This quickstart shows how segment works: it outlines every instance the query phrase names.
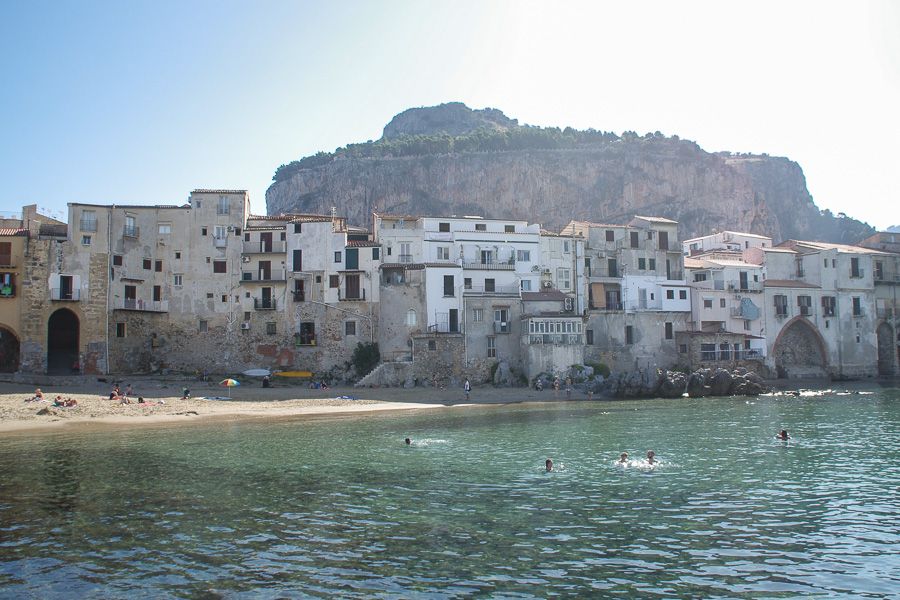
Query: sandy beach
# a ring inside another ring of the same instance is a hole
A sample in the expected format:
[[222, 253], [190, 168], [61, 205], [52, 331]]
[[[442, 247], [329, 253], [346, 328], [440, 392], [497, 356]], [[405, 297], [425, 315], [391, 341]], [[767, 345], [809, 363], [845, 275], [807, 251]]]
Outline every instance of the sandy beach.
[[[553, 392], [518, 388], [475, 387], [468, 403], [462, 389], [425, 388], [404, 389], [390, 388], [349, 388], [311, 389], [298, 385], [278, 385], [264, 389], [256, 382], [230, 389], [207, 383], [196, 382], [123, 379], [135, 386], [130, 405], [108, 399], [112, 384], [104, 382], [41, 386], [45, 402], [25, 402], [34, 395], [36, 387], [18, 384], [0, 383], [0, 434], [90, 425], [107, 426], [123, 426], [188, 423], [203, 420], [289, 417], [397, 410], [428, 409], [477, 404], [499, 404], [548, 401], [555, 400]], [[77, 406], [68, 408], [52, 406], [56, 396], [77, 399]], [[186, 385], [191, 389], [191, 398], [181, 399], [181, 388]], [[580, 394], [573, 394], [573, 400], [585, 398]], [[137, 403], [138, 397], [144, 397], [145, 403]], [[558, 400], [565, 400], [565, 395], [560, 393]]]

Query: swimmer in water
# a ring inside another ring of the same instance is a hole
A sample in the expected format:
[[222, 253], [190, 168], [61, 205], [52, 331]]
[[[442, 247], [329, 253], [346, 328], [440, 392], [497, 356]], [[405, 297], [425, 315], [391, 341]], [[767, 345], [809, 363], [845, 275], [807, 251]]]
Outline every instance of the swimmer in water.
[[790, 437], [787, 431], [787, 430], [782, 429], [775, 437], [782, 440], [786, 440], [790, 439]]
[[407, 437], [406, 439], [405, 437], [405, 444], [407, 445], [411, 445], [411, 439]]
[[618, 463], [623, 464], [627, 463], [628, 459], [628, 455], [627, 452], [623, 452], [620, 456]]
[[553, 461], [549, 458], [548, 458], [545, 463], [545, 467], [547, 472], [551, 472], [553, 469]]
[[658, 462], [655, 458], [655, 452], [652, 450], [648, 450], [647, 455], [647, 462], [652, 465], [658, 463]]

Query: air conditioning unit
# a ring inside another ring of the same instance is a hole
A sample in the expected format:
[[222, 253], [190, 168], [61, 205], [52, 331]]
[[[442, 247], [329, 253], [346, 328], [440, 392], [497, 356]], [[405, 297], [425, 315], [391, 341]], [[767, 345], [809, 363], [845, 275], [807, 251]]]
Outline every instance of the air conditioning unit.
[[537, 272], [541, 271], [541, 267], [538, 265], [534, 265], [532, 268], [532, 272]]
[[244, 330], [249, 330], [250, 328], [250, 322], [242, 322], [241, 325], [241, 329]]
[[242, 260], [243, 263], [249, 263], [251, 259], [250, 258], [249, 256], [243, 256], [241, 260]]
[[548, 289], [553, 287], [553, 285], [552, 281], [546, 281], [544, 282], [543, 283], [543, 287]]
[[228, 225], [227, 227], [227, 231], [229, 232], [233, 232], [234, 230], [234, 226], [232, 225]]
[[542, 274], [546, 275], [550, 275], [551, 274], [551, 270], [550, 269], [546, 267], [542, 267]]

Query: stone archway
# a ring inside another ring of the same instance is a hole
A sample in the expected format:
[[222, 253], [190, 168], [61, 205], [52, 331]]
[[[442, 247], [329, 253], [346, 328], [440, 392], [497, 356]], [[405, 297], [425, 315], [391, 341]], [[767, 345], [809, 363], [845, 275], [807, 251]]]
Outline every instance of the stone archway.
[[827, 361], [824, 341], [818, 331], [805, 319], [801, 317], [797, 317], [784, 326], [773, 346], [773, 353], [776, 370], [779, 378], [827, 377]]
[[56, 311], [50, 316], [48, 323], [47, 356], [47, 374], [69, 374], [78, 371], [80, 323], [78, 318], [71, 310], [63, 308]]
[[877, 338], [878, 371], [879, 376], [891, 376], [895, 374], [894, 355], [894, 333], [890, 325], [883, 321], [876, 330]]
[[13, 373], [19, 371], [20, 357], [20, 343], [18, 338], [12, 331], [5, 327], [0, 326], [0, 372], [7, 373]]

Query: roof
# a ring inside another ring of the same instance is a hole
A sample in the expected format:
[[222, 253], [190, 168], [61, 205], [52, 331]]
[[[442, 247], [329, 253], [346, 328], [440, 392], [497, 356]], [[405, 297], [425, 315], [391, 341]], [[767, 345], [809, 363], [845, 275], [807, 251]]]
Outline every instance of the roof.
[[124, 210], [137, 209], [189, 209], [192, 207], [188, 204], [179, 205], [159, 204], [152, 205], [140, 204], [106, 204], [69, 202], [68, 206], [76, 206], [95, 207], [109, 209], [120, 209]]
[[250, 225], [248, 224], [244, 229], [244, 231], [255, 231], [278, 230], [285, 230], [285, 224], [272, 224]]
[[24, 228], [0, 228], [0, 236], [28, 236], [28, 229]]
[[198, 193], [207, 194], [246, 194], [247, 190], [221, 189], [196, 189], [192, 191], [192, 194]]
[[702, 260], [685, 257], [683, 261], [683, 265], [685, 269], [692, 269], [706, 268], [707, 266], [706, 261]]
[[792, 254], [796, 254], [795, 250], [789, 248], [779, 247], [766, 247], [762, 248], [757, 249], [766, 252], [783, 253]]
[[843, 244], [823, 242], [814, 241], [792, 240], [787, 240], [778, 246], [785, 247], [786, 244], [793, 244], [797, 246], [806, 246], [813, 249], [820, 250], [836, 250], [840, 253], [871, 254], [889, 254], [878, 250], [862, 247]]
[[521, 292], [521, 301], [564, 301], [568, 296], [559, 290], [551, 289], [551, 290], [532, 292]]
[[769, 236], [729, 230], [718, 232], [685, 240], [681, 243], [687, 244], [691, 242], [699, 241], [705, 239], [710, 238], [716, 235], [725, 234], [729, 234], [760, 239], [767, 240], [773, 239]]
[[380, 247], [381, 243], [369, 240], [351, 240], [346, 242], [346, 248], [363, 247]]
[[764, 287], [777, 287], [800, 288], [820, 289], [820, 286], [797, 280], [789, 280], [767, 279], [764, 283]]
[[648, 222], [662, 223], [667, 224], [678, 224], [678, 222], [673, 220], [661, 217], [657, 217], [643, 216], [636, 215], [632, 218], [644, 220]]

